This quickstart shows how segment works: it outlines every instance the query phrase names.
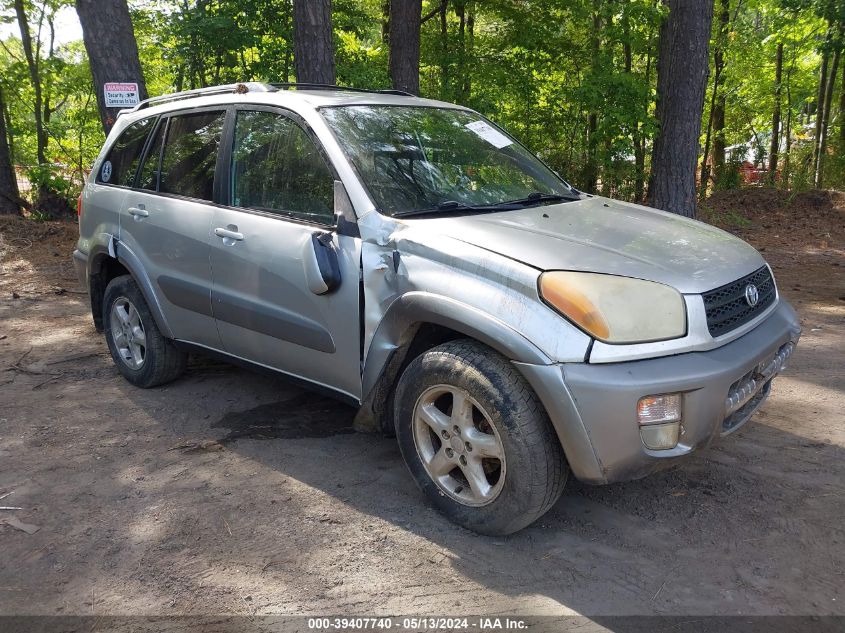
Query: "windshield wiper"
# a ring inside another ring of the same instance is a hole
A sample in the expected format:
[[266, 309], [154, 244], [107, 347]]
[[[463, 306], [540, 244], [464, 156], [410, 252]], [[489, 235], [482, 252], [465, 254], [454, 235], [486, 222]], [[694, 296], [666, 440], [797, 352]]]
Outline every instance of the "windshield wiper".
[[405, 217], [427, 215], [445, 214], [453, 212], [494, 212], [516, 210], [525, 207], [521, 202], [511, 202], [495, 203], [480, 205], [471, 205], [462, 203], [452, 200], [447, 200], [439, 203], [436, 207], [430, 208], [403, 211], [392, 213], [393, 217]]
[[524, 198], [508, 201], [502, 204], [518, 204], [524, 207], [530, 206], [541, 203], [546, 202], [578, 201], [582, 199], [574, 194], [570, 195], [538, 192], [533, 192]]
[[393, 217], [404, 217], [443, 214], [454, 212], [495, 212], [516, 210], [547, 202], [577, 201], [582, 199], [575, 194], [569, 195], [538, 192], [534, 192], [523, 198], [496, 203], [476, 205], [462, 203], [454, 200], [446, 200], [439, 203], [435, 207], [397, 212], [393, 213]]

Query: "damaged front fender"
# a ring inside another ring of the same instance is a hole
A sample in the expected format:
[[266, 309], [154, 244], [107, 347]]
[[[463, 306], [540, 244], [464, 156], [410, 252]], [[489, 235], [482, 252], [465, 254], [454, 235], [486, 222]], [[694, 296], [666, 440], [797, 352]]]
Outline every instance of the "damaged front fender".
[[549, 364], [552, 360], [522, 335], [497, 318], [474, 307], [450, 298], [423, 291], [410, 291], [396, 298], [390, 305], [372, 339], [364, 367], [363, 382], [363, 393], [369, 393], [378, 379], [391, 354], [407, 340], [406, 334], [419, 324], [426, 323], [442, 326], [484, 343], [510, 359], [533, 364]]
[[590, 339], [543, 304], [537, 292], [538, 270], [519, 262], [432, 231], [424, 220], [399, 220], [369, 213], [359, 219], [362, 242], [363, 317], [364, 333], [362, 376], [362, 392], [366, 403], [378, 389], [386, 374], [391, 385], [397, 371], [395, 352], [406, 349], [419, 326], [427, 324], [439, 326], [484, 343], [511, 360], [534, 365], [546, 365], [558, 362], [584, 362]]

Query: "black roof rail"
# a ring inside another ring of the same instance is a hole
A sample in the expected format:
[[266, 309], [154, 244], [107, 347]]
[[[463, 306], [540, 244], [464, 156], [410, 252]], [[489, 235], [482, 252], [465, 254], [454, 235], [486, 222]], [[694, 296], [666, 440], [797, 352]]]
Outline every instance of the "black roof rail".
[[162, 103], [218, 94], [232, 94], [252, 92], [274, 92], [278, 89], [271, 84], [259, 82], [241, 82], [236, 83], [190, 90], [168, 94], [150, 98], [142, 101], [137, 105], [129, 109], [123, 110], [119, 113], [131, 112]]
[[274, 92], [280, 90], [300, 89], [309, 90], [335, 90], [362, 93], [407, 96], [414, 97], [412, 93], [394, 89], [368, 89], [319, 83], [299, 82], [268, 83], [260, 82], [240, 82], [236, 83], [202, 88], [162, 95], [144, 100], [134, 107], [120, 110], [118, 115], [134, 112], [145, 108], [164, 103], [212, 95], [255, 92]]
[[394, 89], [368, 89], [320, 83], [300, 82], [284, 82], [282, 83], [270, 83], [274, 88], [287, 90], [290, 89], [316, 90], [334, 90], [354, 92], [374, 94], [389, 94], [403, 96], [417, 96], [405, 91]]

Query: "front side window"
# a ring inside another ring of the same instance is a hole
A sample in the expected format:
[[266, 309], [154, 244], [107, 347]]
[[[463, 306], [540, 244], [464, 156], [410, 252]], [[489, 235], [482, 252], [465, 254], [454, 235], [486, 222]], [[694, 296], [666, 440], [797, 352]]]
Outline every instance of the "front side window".
[[536, 202], [574, 200], [578, 195], [531, 153], [478, 115], [461, 109], [414, 106], [361, 105], [324, 107], [321, 112], [367, 187], [378, 209], [389, 215], [426, 211], [510, 205], [515, 208]]
[[123, 131], [113, 145], [102, 163], [98, 172], [96, 182], [102, 184], [109, 184], [129, 187], [133, 186], [136, 173], [144, 145], [154, 120], [148, 118], [131, 124]]
[[232, 206], [288, 215], [328, 225], [334, 223], [333, 202], [334, 176], [326, 164], [316, 144], [296, 122], [282, 114], [265, 111], [242, 111], [237, 114], [231, 170]]
[[203, 112], [172, 116], [169, 122], [159, 177], [159, 191], [191, 198], [211, 201], [213, 197], [213, 185], [217, 158], [225, 116], [225, 112]]

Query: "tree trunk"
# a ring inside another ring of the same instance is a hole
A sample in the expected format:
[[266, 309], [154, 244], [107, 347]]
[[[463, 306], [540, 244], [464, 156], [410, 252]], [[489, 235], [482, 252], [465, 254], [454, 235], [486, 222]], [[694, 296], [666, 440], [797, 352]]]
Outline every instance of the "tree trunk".
[[669, 6], [669, 14], [661, 26], [659, 46], [656, 115], [660, 128], [653, 147], [652, 170], [647, 201], [651, 206], [689, 217], [694, 217], [696, 208], [696, 174], [703, 107], [709, 68], [708, 51], [713, 12], [713, 0], [663, 0]]
[[381, 24], [381, 38], [383, 44], [389, 44], [390, 36], [390, 24], [391, 0], [383, 0], [381, 6], [382, 15]]
[[[726, 125], [726, 95], [724, 89], [718, 93], [714, 103], [713, 114], [713, 167], [712, 171], [717, 181], [724, 171], [726, 144], [724, 132]], [[730, 27], [730, 0], [721, 0], [719, 17], [720, 27], [720, 36], [719, 45], [714, 54], [714, 73], [717, 73], [720, 79], [720, 84], [723, 83], [725, 68], [724, 48], [727, 44]]]
[[7, 132], [8, 148], [10, 159], [10, 163], [14, 165], [16, 163], [15, 140], [12, 131], [13, 126], [12, 121], [10, 105], [6, 102], [3, 110], [0, 114], [4, 117], [4, 124]]
[[419, 95], [420, 31], [422, 0], [392, 0], [390, 4], [390, 33], [389, 66], [393, 88]]
[[840, 92], [839, 118], [840, 128], [839, 126], [840, 151], [845, 154], [845, 64], [843, 64], [843, 68], [841, 81]]
[[702, 201], [705, 198], [708, 188], [710, 176], [709, 158], [713, 126], [715, 105], [717, 99], [719, 84], [719, 74], [717, 70], [714, 74], [713, 88], [711, 94], [710, 113], [706, 130], [701, 169], [699, 182], [700, 181], [699, 197]]
[[[634, 189], [635, 202], [640, 203], [644, 203], [645, 191], [645, 178], [646, 174], [645, 170], [646, 140], [642, 132], [639, 122], [635, 131], [634, 140], [635, 164], [636, 175]], [[645, 85], [650, 85], [651, 80], [652, 60], [652, 46], [650, 43], [646, 58], [645, 81]]]
[[42, 84], [40, 73], [40, 60], [33, 50], [33, 44], [25, 8], [23, 0], [15, 0], [14, 5], [18, 24], [21, 35], [21, 40], [34, 93], [34, 114], [36, 130], [37, 152], [37, 159], [40, 164], [47, 163], [46, 152], [48, 139], [43, 125], [43, 107]]
[[466, 14], [465, 34], [466, 40], [463, 44], [464, 66], [461, 81], [461, 103], [466, 103], [470, 100], [472, 84], [471, 77], [473, 73], [471, 70], [473, 62], [475, 49], [475, 0], [466, 0], [464, 10]]
[[454, 11], [459, 20], [457, 66], [456, 72], [457, 78], [456, 101], [459, 103], [464, 103], [466, 98], [464, 91], [466, 71], [467, 66], [466, 61], [466, 0], [453, 0]]
[[793, 53], [791, 66], [787, 72], [785, 85], [786, 89], [786, 111], [785, 134], [785, 140], [783, 166], [781, 181], [783, 188], [789, 190], [791, 175], [792, 123], [793, 111], [791, 85], [791, 77], [795, 64], [795, 54]]
[[20, 214], [19, 195], [15, 172], [10, 153], [4, 113], [6, 109], [2, 86], [0, 84], [0, 214]]
[[331, 0], [294, 0], [294, 37], [295, 43], [294, 62], [297, 82], [327, 84], [332, 85], [336, 83], [332, 24], [332, 11]]
[[826, 36], [819, 76], [819, 84], [817, 94], [814, 133], [814, 141], [812, 159], [812, 166], [813, 174], [816, 174], [818, 166], [818, 159], [822, 133], [822, 122], [824, 118], [824, 107], [829, 61], [829, 54], [827, 45], [830, 41], [832, 32], [832, 27]]
[[[816, 188], [822, 188], [824, 181], [824, 166], [826, 155], [826, 146], [832, 103], [841, 55], [841, 49], [837, 49], [834, 54], [829, 77], [827, 82], [824, 103], [824, 107], [821, 125], [821, 134], [818, 145], [818, 154], [816, 167], [815, 182]], [[840, 39], [845, 28], [844, 25], [840, 30]]]
[[788, 190], [790, 188], [791, 152], [791, 137], [792, 131], [791, 127], [792, 117], [792, 111], [790, 107], [787, 111], [785, 126], [785, 138], [783, 166], [783, 171], [781, 177], [781, 187]]
[[770, 184], [774, 184], [776, 180], [778, 160], [778, 155], [780, 136], [781, 112], [782, 79], [783, 57], [783, 43], [779, 43], [777, 47], [775, 75], [775, 98], [772, 123], [772, 136], [769, 155], [769, 163], [768, 167]]
[[147, 99], [147, 90], [139, 57], [137, 44], [126, 0], [76, 0], [76, 8], [83, 31], [83, 39], [90, 62], [99, 112], [104, 131], [108, 135], [120, 108], [106, 108], [104, 88], [106, 83], [138, 83], [138, 96], [140, 100]]
[[[640, 121], [635, 119], [632, 129], [632, 141], [634, 152], [635, 173], [634, 178], [634, 202], [638, 203], [641, 202], [643, 187], [643, 178], [641, 170], [641, 161], [643, 158], [642, 143], [640, 131]], [[625, 73], [629, 76], [633, 74], [633, 57], [628, 16], [626, 11], [623, 15], [623, 26], [624, 34], [623, 51], [624, 67]]]
[[[587, 147], [587, 156], [584, 173], [583, 186], [585, 192], [595, 193], [598, 180], [598, 160], [597, 156], [598, 146], [598, 113], [594, 111], [588, 114]], [[591, 34], [591, 51], [594, 68], [599, 64], [600, 42], [600, 34], [602, 30], [601, 2], [594, 2], [593, 26]]]
[[445, 100], [450, 100], [450, 69], [448, 27], [448, 0], [441, 0], [438, 10], [440, 23], [441, 62], [441, 98]]

